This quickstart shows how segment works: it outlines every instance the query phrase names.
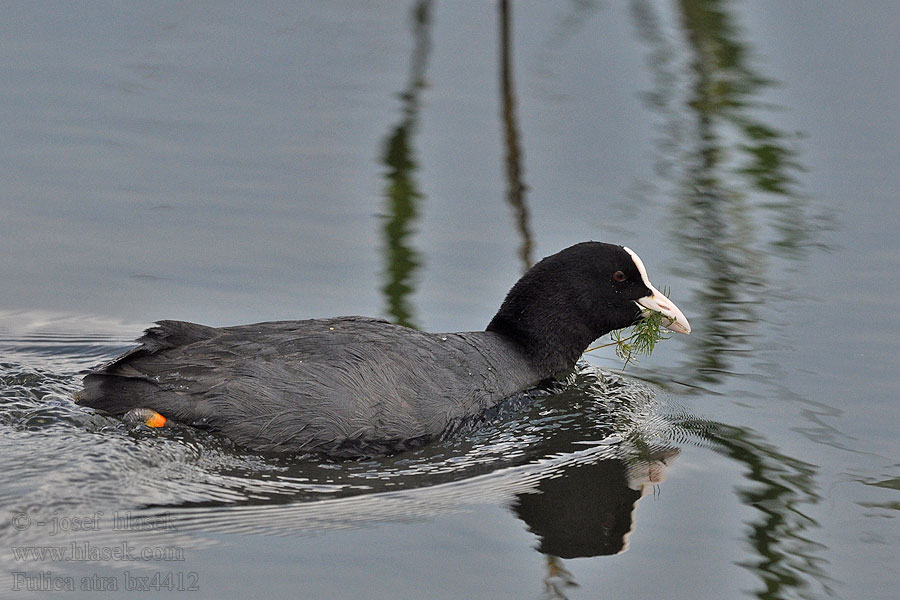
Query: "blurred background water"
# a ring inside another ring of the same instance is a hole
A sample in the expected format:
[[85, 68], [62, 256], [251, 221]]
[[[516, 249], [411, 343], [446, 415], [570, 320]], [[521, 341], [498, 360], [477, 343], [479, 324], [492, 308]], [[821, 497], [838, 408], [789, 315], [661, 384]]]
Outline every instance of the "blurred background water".
[[[111, 597], [141, 590], [172, 597], [433, 598], [893, 598], [900, 584], [900, 463], [897, 401], [900, 389], [900, 168], [900, 5], [887, 0], [854, 3], [697, 1], [419, 2], [188, 3], [7, 3], [0, 29], [0, 414], [1, 596]], [[353, 462], [244, 453], [221, 438], [177, 426], [149, 432], [72, 405], [81, 371], [119, 353], [154, 319], [168, 318], [220, 324], [365, 313], [436, 332], [483, 328], [516, 278], [537, 259], [586, 238], [625, 244], [640, 253], [657, 287], [665, 285], [695, 327], [624, 370], [610, 350], [591, 353], [572, 380], [513, 401], [482, 429], [404, 455]]]

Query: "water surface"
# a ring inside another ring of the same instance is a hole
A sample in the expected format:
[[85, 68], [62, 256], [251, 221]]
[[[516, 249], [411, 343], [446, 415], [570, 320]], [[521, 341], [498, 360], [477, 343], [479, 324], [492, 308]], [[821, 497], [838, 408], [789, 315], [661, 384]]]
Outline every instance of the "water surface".
[[[0, 27], [0, 67], [6, 84], [0, 98], [0, 282], [0, 502], [3, 506], [0, 595], [44, 597], [114, 597], [141, 590], [177, 597], [440, 598], [889, 598], [896, 595], [900, 541], [898, 432], [900, 268], [898, 181], [900, 10], [893, 2], [866, 1], [849, 13], [841, 4], [803, 2], [422, 2], [324, 3], [249, 8], [241, 4], [96, 3], [78, 8], [32, 2], [13, 7]], [[641, 254], [657, 287], [667, 285], [695, 331], [661, 343], [653, 355], [625, 368], [609, 349], [589, 354], [572, 379], [517, 399], [475, 432], [397, 456], [350, 462], [248, 453], [213, 435], [177, 426], [157, 431], [128, 425], [71, 403], [82, 371], [114, 356], [155, 319], [176, 318], [217, 325], [362, 313], [434, 331], [482, 329], [520, 273], [539, 258], [585, 238], [624, 243]]]

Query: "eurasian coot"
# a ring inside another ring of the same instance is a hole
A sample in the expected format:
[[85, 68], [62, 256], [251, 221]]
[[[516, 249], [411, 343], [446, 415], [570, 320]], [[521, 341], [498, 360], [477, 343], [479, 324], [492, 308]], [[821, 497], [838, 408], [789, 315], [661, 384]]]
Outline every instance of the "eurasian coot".
[[173, 420], [219, 432], [245, 448], [264, 451], [309, 451], [340, 455], [364, 455], [396, 451], [434, 439], [507, 398], [546, 379], [568, 374], [590, 342], [610, 331], [635, 324], [644, 310], [660, 311], [671, 320], [669, 329], [688, 334], [691, 326], [678, 308], [651, 285], [641, 259], [627, 247], [588, 241], [563, 250], [538, 262], [514, 285], [485, 331], [441, 334], [426, 333], [380, 320], [356, 316], [294, 321], [280, 321], [221, 328], [176, 321], [160, 321], [139, 339], [139, 346], [86, 375], [76, 402], [119, 416], [139, 409], [152, 409]]

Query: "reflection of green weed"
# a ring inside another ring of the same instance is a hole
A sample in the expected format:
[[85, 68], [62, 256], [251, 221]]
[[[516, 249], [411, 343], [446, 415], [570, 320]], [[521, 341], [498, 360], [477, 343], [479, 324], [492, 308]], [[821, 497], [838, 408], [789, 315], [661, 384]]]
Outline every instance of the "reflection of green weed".
[[[611, 331], [610, 335], [612, 342], [589, 348], [587, 352], [614, 345], [616, 355], [623, 360], [626, 367], [629, 362], [637, 362], [635, 355], [650, 355], [658, 341], [669, 338], [666, 332], [665, 328], [672, 320], [658, 311], [645, 311], [643, 318], [630, 328], [630, 333], [626, 333], [628, 328]], [[667, 288], [662, 294], [668, 295]]]

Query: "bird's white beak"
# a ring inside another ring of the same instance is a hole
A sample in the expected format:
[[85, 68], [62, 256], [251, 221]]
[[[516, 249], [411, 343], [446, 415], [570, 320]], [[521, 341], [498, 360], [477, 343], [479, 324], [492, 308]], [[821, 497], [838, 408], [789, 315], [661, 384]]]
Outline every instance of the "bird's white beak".
[[651, 285], [650, 288], [653, 294], [636, 300], [637, 304], [643, 308], [661, 313], [671, 321], [665, 327], [677, 333], [690, 334], [691, 330], [690, 324], [679, 308], [664, 295]]
[[651, 294], [635, 301], [639, 306], [645, 309], [659, 312], [671, 320], [665, 328], [678, 333], [689, 334], [691, 330], [690, 324], [679, 308], [650, 283], [644, 264], [638, 255], [628, 248], [624, 247], [625, 251], [629, 253], [641, 275], [644, 284], [651, 290]]

